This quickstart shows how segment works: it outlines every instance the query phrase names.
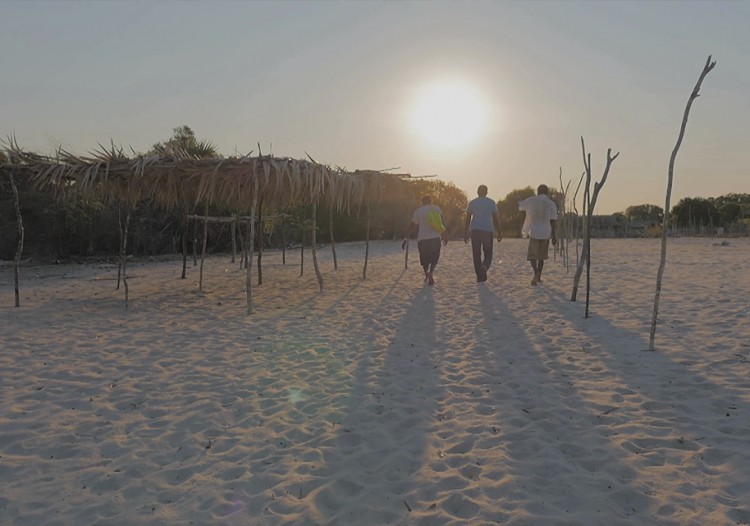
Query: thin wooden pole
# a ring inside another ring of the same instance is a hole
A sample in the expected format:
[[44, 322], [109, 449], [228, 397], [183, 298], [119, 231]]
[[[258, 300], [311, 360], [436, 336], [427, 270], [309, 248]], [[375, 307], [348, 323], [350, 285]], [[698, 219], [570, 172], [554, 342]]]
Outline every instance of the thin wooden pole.
[[369, 241], [370, 237], [371, 215], [371, 210], [369, 200], [366, 205], [366, 212], [367, 216], [366, 223], [366, 243], [365, 256], [363, 270], [363, 279], [367, 279], [367, 270], [369, 254]]
[[17, 248], [14, 260], [14, 282], [15, 304], [16, 308], [20, 307], [20, 291], [19, 287], [20, 279], [20, 262], [24, 244], [24, 229], [23, 220], [21, 212], [19, 194], [13, 171], [8, 172], [14, 200], [14, 206], [17, 222], [17, 231], [18, 233]]
[[197, 235], [198, 221], [196, 217], [193, 223], [193, 242], [192, 246], [193, 250], [193, 261], [194, 267], [197, 266], [197, 243], [198, 245]]
[[334, 236], [334, 223], [333, 219], [334, 213], [334, 208], [331, 203], [329, 210], [329, 231], [330, 241], [332, 252], [334, 266], [334, 270], [337, 270], [337, 257]]
[[252, 203], [252, 208], [250, 223], [250, 231], [246, 245], [249, 245], [249, 253], [246, 260], [247, 269], [246, 276], [246, 280], [247, 316], [253, 313], [252, 303], [252, 277], [251, 273], [252, 267], [252, 258], [254, 250], [255, 227], [255, 219], [257, 216], [257, 210], [259, 187], [258, 175], [253, 172], [254, 182], [254, 189]]
[[318, 282], [320, 292], [322, 292], [324, 287], [323, 277], [320, 271], [317, 259], [316, 248], [317, 213], [317, 203], [315, 200], [312, 205], [312, 213], [311, 236], [312, 255], [313, 263], [314, 268]]
[[231, 236], [232, 252], [231, 263], [234, 263], [235, 261], [237, 250], [237, 238], [236, 234], [237, 228], [237, 224], [238, 222], [236, 213], [233, 216], [233, 220], [231, 224]]
[[123, 253], [123, 228], [124, 230], [122, 219], [121, 203], [118, 201], [118, 232], [119, 236], [118, 241], [118, 272], [117, 279], [116, 290], [119, 290], [121, 281], [122, 273]]
[[181, 228], [182, 232], [182, 268], [181, 279], [186, 279], [187, 257], [188, 249], [188, 245], [187, 238], [189, 234], [188, 229], [188, 222], [189, 224], [187, 209], [185, 209], [182, 214]]
[[199, 277], [199, 291], [202, 292], [203, 274], [204, 263], [206, 256], [207, 245], [208, 231], [208, 201], [204, 204], [205, 218], [203, 224], [203, 230], [202, 247], [200, 264]]
[[282, 265], [286, 265], [286, 216], [285, 213], [282, 217], [281, 233], [282, 241]]
[[127, 242], [129, 227], [131, 216], [130, 191], [128, 191], [128, 198], [126, 219], [124, 226], [122, 242], [121, 259], [122, 277], [125, 293], [125, 308], [127, 309], [129, 305], [129, 287], [127, 279]]
[[260, 197], [258, 206], [257, 241], [257, 269], [258, 279], [257, 281], [258, 285], [262, 285], [263, 280], [262, 275], [262, 259], [264, 246], [263, 233], [263, 199]]

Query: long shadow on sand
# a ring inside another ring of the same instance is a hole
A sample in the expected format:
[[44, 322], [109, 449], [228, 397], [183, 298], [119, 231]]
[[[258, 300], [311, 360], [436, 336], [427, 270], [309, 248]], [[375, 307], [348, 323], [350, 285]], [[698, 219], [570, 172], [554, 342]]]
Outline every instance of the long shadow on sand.
[[[444, 402], [447, 412], [445, 425], [437, 424], [437, 433], [442, 437], [445, 456], [441, 462], [463, 479], [436, 496], [446, 514], [456, 519], [451, 523], [563, 524], [582, 520], [584, 524], [595, 524], [603, 516], [627, 517], [645, 512], [651, 504], [649, 496], [644, 494], [630, 467], [619, 459], [601, 424], [596, 411], [558, 371], [543, 362], [535, 345], [514, 313], [523, 312], [487, 287], [479, 285], [472, 300], [467, 293], [465, 308], [474, 315], [459, 317], [453, 322], [462, 324], [462, 329], [445, 327], [462, 353], [453, 353], [455, 368], [446, 363], [444, 373], [445, 391], [452, 393]], [[618, 482], [602, 492], [601, 484], [612, 480]]]
[[[750, 418], [742, 411], [747, 395], [747, 390], [718, 384], [687, 360], [679, 358], [679, 353], [657, 352], [644, 351], [648, 344], [641, 335], [617, 326], [601, 316], [581, 317], [581, 305], [572, 304], [558, 293], [546, 289], [544, 293], [549, 304], [579, 336], [567, 342], [557, 341], [567, 347], [556, 360], [567, 354], [565, 372], [581, 391], [587, 391], [587, 397], [606, 401], [598, 408], [607, 414], [601, 416], [613, 429], [613, 440], [639, 473], [639, 478], [648, 480], [647, 491], [656, 495], [677, 489], [680, 499], [673, 495], [671, 504], [653, 512], [669, 515], [684, 510], [712, 510], [712, 519], [737, 523], [750, 523], [750, 493], [746, 482], [750, 479]], [[589, 379], [597, 377], [600, 389], [602, 377], [609, 377], [607, 392], [592, 393], [597, 385], [586, 385]], [[643, 424], [637, 428], [630, 423], [635, 419]]]
[[[380, 320], [384, 335], [365, 330], [359, 334], [371, 339], [362, 348], [347, 406], [343, 410], [335, 437], [320, 444], [326, 465], [321, 469], [322, 484], [310, 491], [309, 497], [317, 515], [309, 518], [311, 524], [401, 524], [410, 507], [408, 496], [419, 484], [417, 477], [426, 445], [426, 434], [436, 409], [435, 401], [426, 394], [437, 390], [435, 316], [435, 303], [432, 289], [425, 287], [416, 291], [403, 313], [374, 309], [373, 320]], [[386, 317], [397, 321], [397, 325], [381, 323]]]

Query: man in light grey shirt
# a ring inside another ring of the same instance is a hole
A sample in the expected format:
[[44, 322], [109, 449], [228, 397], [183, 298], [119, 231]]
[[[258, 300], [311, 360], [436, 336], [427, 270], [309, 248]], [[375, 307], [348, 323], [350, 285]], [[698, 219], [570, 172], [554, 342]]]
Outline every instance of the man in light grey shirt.
[[473, 263], [478, 282], [485, 282], [487, 278], [487, 272], [491, 264], [493, 255], [493, 224], [497, 234], [497, 240], [501, 243], [502, 235], [495, 201], [487, 196], [488, 189], [486, 185], [480, 185], [477, 191], [478, 197], [469, 202], [466, 212], [464, 240], [468, 243], [471, 238]]

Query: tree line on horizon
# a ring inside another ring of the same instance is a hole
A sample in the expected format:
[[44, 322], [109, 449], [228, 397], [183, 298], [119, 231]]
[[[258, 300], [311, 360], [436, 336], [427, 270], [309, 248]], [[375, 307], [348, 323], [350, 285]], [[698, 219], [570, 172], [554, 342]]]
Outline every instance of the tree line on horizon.
[[[34, 188], [26, 181], [20, 180], [17, 184], [25, 232], [24, 256], [62, 260], [91, 257], [115, 257], [119, 247], [118, 229], [122, 211], [99, 201], [72, 194], [62, 199]], [[406, 191], [382, 200], [370, 211], [370, 239], [401, 239], [422, 195], [431, 194], [444, 213], [447, 228], [452, 237], [462, 238], [464, 214], [470, 197], [453, 184], [436, 179], [415, 179], [405, 183]], [[714, 198], [684, 198], [671, 208], [670, 218], [676, 228], [694, 228], [698, 227], [734, 229], [747, 234], [750, 227], [750, 194], [731, 193]], [[153, 256], [181, 253], [181, 218], [178, 212], [160, 210], [151, 200], [144, 200], [132, 213], [128, 244], [130, 254], [137, 256]], [[311, 223], [312, 206], [295, 205], [283, 210], [267, 208], [262, 209], [263, 225], [257, 229], [264, 247], [298, 246], [309, 242], [305, 234]], [[337, 242], [356, 241], [365, 239], [367, 220], [364, 210], [354, 210], [349, 214], [335, 214], [332, 223], [328, 221], [330, 211], [318, 206], [317, 240], [329, 240], [331, 224]], [[13, 259], [17, 245], [17, 222], [10, 182], [4, 179], [0, 183], [0, 259]], [[520, 237], [524, 216], [518, 209], [518, 202], [536, 193], [531, 186], [513, 190], [497, 203], [504, 237]], [[199, 141], [189, 126], [174, 128], [172, 137], [153, 146], [152, 151], [159, 152], [173, 145], [200, 157], [217, 157], [216, 147], [208, 141]], [[641, 204], [609, 216], [596, 216], [617, 223], [629, 222], [658, 228], [663, 218], [663, 209], [657, 205]], [[208, 253], [225, 253], [232, 250], [232, 223], [210, 223], [208, 227]], [[187, 243], [194, 247], [200, 236], [195, 220]], [[231, 211], [215, 206], [208, 208], [211, 216], [231, 216]], [[551, 187], [551, 197], [562, 205], [562, 194]], [[0, 151], [0, 164], [6, 161]]]

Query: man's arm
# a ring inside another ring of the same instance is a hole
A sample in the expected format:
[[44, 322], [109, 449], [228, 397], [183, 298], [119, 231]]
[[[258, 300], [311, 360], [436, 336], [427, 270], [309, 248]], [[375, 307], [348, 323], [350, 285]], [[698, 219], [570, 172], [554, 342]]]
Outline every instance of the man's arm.
[[468, 243], [469, 237], [469, 231], [471, 220], [471, 214], [467, 209], [464, 227], [464, 241]]
[[557, 241], [556, 234], [556, 225], [557, 221], [555, 220], [550, 220], [551, 232], [551, 241], [553, 245], [555, 245]]
[[406, 228], [404, 232], [404, 239], [411, 237], [418, 227], [418, 224], [412, 221], [410, 221]]
[[493, 223], [497, 233], [497, 241], [500, 242], [502, 241], [502, 233], [499, 218], [499, 216], [497, 212], [493, 212], [492, 217]]
[[442, 240], [444, 246], [447, 245], [448, 240], [449, 236], [447, 229], [447, 224], [443, 215], [441, 213], [441, 220], [444, 226], [444, 229], [440, 236]]

